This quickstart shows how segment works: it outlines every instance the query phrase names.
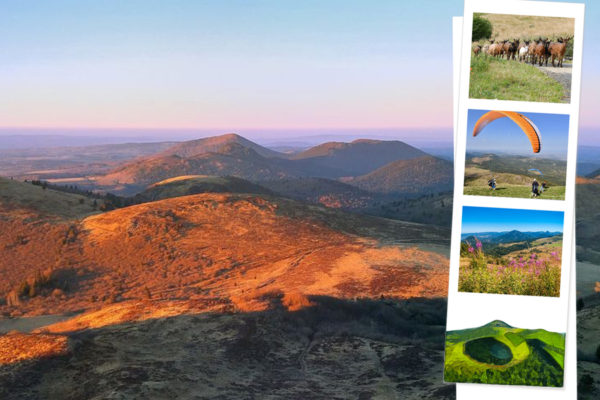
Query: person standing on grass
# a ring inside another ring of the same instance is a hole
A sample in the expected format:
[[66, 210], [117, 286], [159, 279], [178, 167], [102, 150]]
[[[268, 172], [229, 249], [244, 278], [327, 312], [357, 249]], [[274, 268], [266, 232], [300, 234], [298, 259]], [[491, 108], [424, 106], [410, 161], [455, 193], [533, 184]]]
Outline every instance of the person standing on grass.
[[539, 186], [538, 180], [534, 178], [532, 184], [532, 197], [537, 197], [540, 195]]

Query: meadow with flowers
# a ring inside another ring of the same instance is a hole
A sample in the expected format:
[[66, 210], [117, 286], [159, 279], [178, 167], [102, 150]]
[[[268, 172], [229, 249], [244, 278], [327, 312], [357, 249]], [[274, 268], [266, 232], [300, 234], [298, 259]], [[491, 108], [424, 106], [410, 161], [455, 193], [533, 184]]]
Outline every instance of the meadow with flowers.
[[539, 239], [514, 243], [503, 243], [499, 244], [483, 242], [475, 236], [469, 238], [461, 242], [461, 257], [459, 279], [459, 291], [464, 292], [560, 297], [562, 234]]

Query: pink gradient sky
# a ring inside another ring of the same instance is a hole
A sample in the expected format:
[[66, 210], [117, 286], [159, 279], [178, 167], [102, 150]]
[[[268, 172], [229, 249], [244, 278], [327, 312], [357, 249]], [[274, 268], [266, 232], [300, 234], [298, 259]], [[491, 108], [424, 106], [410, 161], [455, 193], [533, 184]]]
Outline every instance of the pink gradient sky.
[[[321, 129], [432, 128], [432, 139], [451, 140], [452, 110], [451, 16], [462, 14], [462, 1], [437, 2], [432, 0], [408, 3], [389, 0], [379, 2], [376, 7], [364, 1], [310, 1], [284, 4], [271, 0], [211, 2], [136, 0], [125, 2], [113, 0], [104, 2], [58, 0], [38, 2], [34, 8], [20, 2], [5, 3], [0, 24], [0, 52], [3, 56], [0, 70], [0, 128], [124, 128], [220, 130], [226, 132], [248, 129]], [[600, 77], [593, 66], [600, 64], [596, 42], [586, 40], [581, 126], [594, 129], [600, 125], [599, 107]], [[598, 10], [590, 5], [587, 14], [588, 36], [599, 32], [591, 20], [598, 18]]]

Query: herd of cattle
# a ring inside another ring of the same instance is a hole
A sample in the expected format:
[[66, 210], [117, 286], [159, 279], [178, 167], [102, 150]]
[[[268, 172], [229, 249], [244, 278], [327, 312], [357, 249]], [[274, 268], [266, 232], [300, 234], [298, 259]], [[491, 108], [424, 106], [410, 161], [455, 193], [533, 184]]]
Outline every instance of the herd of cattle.
[[482, 46], [476, 43], [473, 47], [473, 51], [475, 55], [484, 54], [498, 58], [502, 58], [506, 57], [507, 60], [518, 60], [521, 62], [530, 62], [531, 64], [548, 65], [548, 60], [551, 59], [552, 66], [555, 67], [555, 60], [560, 68], [562, 67], [568, 43], [573, 37], [565, 38], [561, 37], [554, 41], [539, 37], [537, 40], [522, 40], [517, 39], [500, 41], [491, 40], [486, 44]]

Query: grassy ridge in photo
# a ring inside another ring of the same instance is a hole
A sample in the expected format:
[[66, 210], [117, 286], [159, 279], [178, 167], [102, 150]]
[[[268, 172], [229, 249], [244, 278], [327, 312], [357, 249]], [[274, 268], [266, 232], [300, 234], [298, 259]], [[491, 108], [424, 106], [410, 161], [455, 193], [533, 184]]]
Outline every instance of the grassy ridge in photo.
[[469, 97], [477, 99], [489, 99], [559, 103], [565, 95], [562, 85], [531, 65], [490, 57], [471, 57], [471, 71]]
[[[532, 198], [532, 183], [534, 178], [540, 182], [546, 184], [544, 191], [536, 198], [554, 200], [565, 200], [566, 164], [564, 160], [537, 158], [526, 156], [512, 156], [504, 154], [486, 154], [482, 155], [468, 155], [465, 164], [464, 195], [522, 198]], [[496, 178], [496, 189], [491, 191], [489, 183], [490, 178]], [[543, 175], [539, 173], [530, 171], [532, 168], [543, 171]]]
[[543, 329], [522, 329], [513, 327], [501, 321], [493, 321], [481, 327], [461, 330], [447, 331], [446, 339], [444, 377], [446, 382], [459, 382], [560, 387], [563, 385], [565, 338], [564, 334], [547, 331]]
[[[513, 186], [509, 185], [499, 186], [494, 190], [490, 190], [487, 184], [480, 186], [465, 186], [463, 194], [468, 195], [486, 196], [499, 197], [526, 198], [531, 197], [531, 186]], [[544, 192], [539, 198], [555, 200], [563, 200], [565, 197], [565, 186], [554, 186]]]

